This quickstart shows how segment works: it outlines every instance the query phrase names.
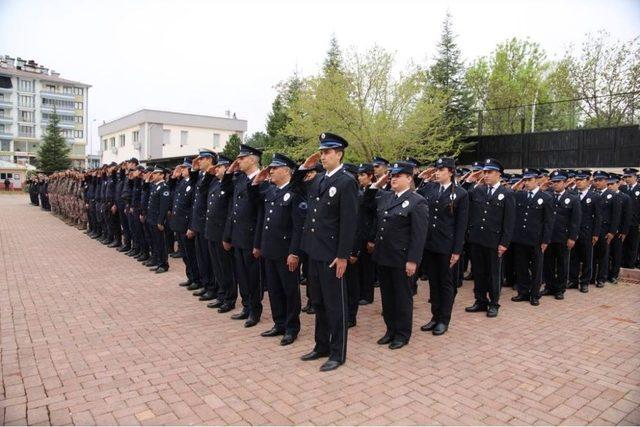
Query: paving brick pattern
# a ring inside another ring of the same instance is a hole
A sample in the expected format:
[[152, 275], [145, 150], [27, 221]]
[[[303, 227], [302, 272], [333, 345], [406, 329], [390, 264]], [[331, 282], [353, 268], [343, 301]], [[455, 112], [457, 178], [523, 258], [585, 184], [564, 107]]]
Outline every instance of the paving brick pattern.
[[261, 338], [258, 333], [270, 327], [268, 308], [258, 328], [246, 329], [237, 321], [208, 309], [177, 284], [183, 277], [182, 261], [171, 259], [171, 272], [157, 276], [133, 260], [103, 246], [36, 207], [29, 206], [26, 197], [0, 196], [0, 424], [482, 424], [640, 424], [640, 286], [634, 282], [593, 289], [586, 295], [571, 290], [563, 302], [544, 297], [539, 307], [508, 301], [513, 292], [505, 290], [500, 315], [496, 320], [462, 311], [472, 300], [471, 284], [467, 282], [458, 294], [450, 332], [439, 338], [418, 330], [428, 320], [427, 287], [421, 285], [415, 308], [414, 333], [410, 345], [396, 352], [374, 344], [384, 331], [379, 302], [361, 309], [357, 327], [350, 330], [347, 365], [331, 373], [319, 373], [320, 362], [301, 362], [298, 357], [312, 348], [313, 318], [303, 313], [302, 334], [293, 346], [279, 347], [277, 338]]

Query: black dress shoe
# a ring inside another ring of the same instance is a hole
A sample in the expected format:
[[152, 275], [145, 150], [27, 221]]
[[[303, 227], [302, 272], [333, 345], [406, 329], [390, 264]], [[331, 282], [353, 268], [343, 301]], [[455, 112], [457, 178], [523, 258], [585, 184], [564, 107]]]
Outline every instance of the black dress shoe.
[[384, 335], [384, 336], [380, 338], [377, 342], [378, 345], [386, 345], [392, 342], [393, 341], [393, 337], [391, 335], [387, 334]]
[[183, 254], [179, 252], [175, 252], [169, 255], [172, 258], [183, 258]]
[[568, 283], [567, 288], [568, 289], [577, 289], [578, 287], [579, 286], [575, 283], [570, 283], [572, 282]]
[[148, 260], [149, 259], [149, 255], [145, 253], [141, 253], [140, 255], [136, 257], [136, 260], [140, 262], [143, 262]]
[[497, 317], [498, 313], [498, 307], [494, 306], [490, 306], [487, 310], [487, 317], [491, 317], [492, 318]]
[[538, 306], [540, 305], [539, 298], [531, 297], [530, 300], [530, 304], [533, 306]]
[[285, 334], [281, 340], [280, 343], [281, 346], [284, 346], [292, 344], [296, 339], [296, 336], [289, 334]]
[[357, 324], [358, 323], [354, 320], [349, 320], [347, 324], [348, 328], [351, 328], [356, 326]]
[[244, 324], [244, 327], [247, 328], [253, 327], [259, 323], [260, 319], [258, 318], [249, 317]]
[[222, 304], [218, 309], [218, 313], [226, 313], [231, 311], [235, 309], [235, 306], [227, 304]]
[[197, 290], [202, 288], [202, 285], [198, 283], [195, 282], [193, 283], [187, 287], [185, 288], [189, 291], [192, 291]]
[[109, 248], [117, 248], [121, 246], [119, 242], [116, 241], [108, 245]]
[[149, 269], [151, 271], [156, 271], [159, 267], [160, 269], [160, 266], [156, 264], [152, 264]]
[[443, 335], [448, 329], [448, 325], [438, 322], [440, 323], [437, 323], [432, 332], [433, 335], [438, 336]]
[[127, 252], [131, 250], [131, 247], [128, 245], [124, 245], [126, 246], [122, 246], [117, 249], [118, 252]]
[[599, 281], [597, 282], [596, 283], [596, 287], [599, 288], [603, 288], [604, 286], [604, 282]]
[[223, 304], [220, 300], [215, 299], [213, 302], [207, 304], [207, 307], [210, 308], [219, 308], [224, 305]]
[[271, 337], [285, 335], [285, 334], [284, 330], [279, 329], [274, 326], [271, 329], [261, 333], [260, 335], [263, 337]]
[[322, 372], [326, 372], [334, 370], [338, 368], [341, 364], [341, 363], [336, 361], [328, 360], [320, 367], [320, 371]]
[[212, 292], [208, 291], [207, 291], [199, 297], [199, 301], [211, 301], [215, 299], [216, 294]]
[[389, 349], [396, 350], [394, 349], [399, 349], [405, 346], [406, 344], [406, 342], [402, 341], [397, 341], [393, 340], [389, 345]]
[[366, 299], [362, 299], [358, 301], [358, 304], [362, 306], [371, 304], [372, 302], [373, 301], [364, 300]]
[[552, 293], [549, 289], [545, 287], [545, 288], [541, 290], [540, 294], [541, 296], [545, 296], [552, 295]]
[[155, 264], [152, 260], [148, 259], [143, 262], [142, 261], [142, 265], [147, 267], [151, 266]]
[[197, 296], [197, 297], [201, 296], [207, 292], [208, 291], [204, 288], [200, 288], [192, 293], [193, 296]]
[[618, 279], [616, 278], [611, 278], [607, 281], [612, 284], [616, 284], [618, 283]]
[[588, 285], [580, 285], [580, 288], [579, 289], [581, 293], [588, 293]]
[[231, 319], [236, 320], [244, 320], [249, 318], [249, 312], [243, 309], [240, 313], [235, 314], [231, 316]]
[[516, 302], [530, 301], [530, 297], [527, 295], [522, 294], [518, 294], [518, 295], [512, 297], [511, 300], [511, 301]]
[[160, 274], [164, 273], [168, 271], [168, 267], [159, 266], [155, 271], [156, 274]]
[[563, 300], [564, 298], [564, 294], [562, 293], [559, 293], [555, 294], [555, 299], [558, 300]]
[[434, 329], [436, 327], [437, 323], [436, 321], [432, 320], [426, 324], [420, 327], [421, 331], [430, 331]]
[[472, 306], [464, 308], [466, 312], [482, 312], [487, 311], [487, 305], [476, 301]]
[[193, 282], [189, 280], [187, 280], [187, 281], [179, 283], [179, 286], [182, 287], [186, 287], [190, 286]]
[[329, 353], [317, 352], [316, 350], [312, 350], [312, 351], [302, 356], [301, 355], [301, 360], [305, 361], [309, 361], [316, 360], [320, 358], [327, 357], [329, 356]]

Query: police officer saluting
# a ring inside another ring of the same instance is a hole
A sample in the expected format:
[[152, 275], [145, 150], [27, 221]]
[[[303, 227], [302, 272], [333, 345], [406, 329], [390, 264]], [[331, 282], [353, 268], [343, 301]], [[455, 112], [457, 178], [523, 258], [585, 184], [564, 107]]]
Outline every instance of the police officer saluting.
[[556, 299], [560, 300], [564, 298], [564, 293], [566, 289], [569, 275], [570, 254], [576, 243], [579, 234], [582, 214], [579, 197], [566, 189], [567, 172], [562, 170], [555, 170], [550, 176], [553, 189], [552, 193], [555, 218], [550, 241], [544, 256], [544, 266], [546, 285], [541, 295], [554, 295]]
[[378, 190], [386, 185], [389, 175], [384, 175], [367, 190], [365, 197], [374, 204], [377, 213], [375, 246], [372, 259], [377, 262], [384, 319], [387, 330], [383, 337], [376, 342], [381, 345], [389, 345], [389, 349], [398, 349], [409, 343], [412, 329], [413, 296], [411, 279], [417, 272], [423, 254], [429, 212], [425, 199], [410, 188], [413, 182], [413, 164], [405, 162], [395, 162], [390, 170], [392, 191]]
[[424, 250], [423, 263], [428, 277], [430, 289], [430, 300], [432, 317], [430, 321], [421, 327], [421, 331], [431, 331], [435, 335], [442, 335], [447, 331], [451, 316], [452, 309], [456, 292], [456, 285], [459, 275], [460, 262], [468, 221], [468, 215], [469, 203], [466, 191], [455, 183], [455, 158], [440, 158], [435, 162], [436, 172], [436, 182], [426, 182], [417, 192], [426, 199], [429, 209], [429, 217], [426, 242]]
[[501, 185], [500, 177], [504, 170], [502, 165], [496, 159], [486, 159], [481, 170], [473, 173], [467, 178], [467, 182], [477, 182], [481, 171], [480, 183], [470, 191], [469, 237], [474, 285], [475, 304], [464, 309], [468, 312], [477, 312], [486, 311], [489, 318], [498, 316], [500, 291], [502, 274], [502, 258], [510, 243], [513, 231], [515, 216], [515, 206], [512, 191]]
[[604, 282], [608, 279], [610, 245], [617, 233], [620, 225], [621, 211], [621, 204], [616, 201], [613, 191], [607, 188], [607, 182], [609, 178], [609, 173], [600, 170], [593, 173], [593, 178], [595, 185], [595, 191], [599, 197], [598, 201], [602, 218], [599, 237], [594, 248], [594, 261], [593, 265], [596, 287], [600, 288], [604, 287]]
[[[280, 342], [281, 345], [288, 345], [294, 342], [300, 330], [300, 320], [301, 300], [299, 284], [299, 272], [300, 242], [306, 210], [306, 202], [298, 194], [299, 190], [291, 184], [292, 172], [297, 168], [296, 163], [285, 155], [276, 153], [268, 167], [263, 170], [253, 179], [252, 190], [263, 204], [262, 215], [258, 218], [256, 247], [264, 261], [267, 286], [274, 325], [270, 330], [263, 332], [260, 336], [269, 337], [284, 335]], [[270, 182], [265, 181], [270, 175]]]
[[163, 273], [169, 270], [167, 249], [164, 230], [171, 197], [169, 189], [164, 179], [165, 169], [157, 166], [151, 175], [152, 185], [149, 197], [147, 216], [146, 220], [149, 225], [153, 240], [153, 247], [155, 254], [156, 267], [151, 268], [157, 273]]
[[623, 258], [622, 265], [626, 268], [635, 268], [637, 260], [639, 241], [640, 243], [640, 185], [637, 181], [638, 170], [634, 168], [625, 168], [623, 171], [623, 178], [626, 184], [620, 186], [620, 190], [628, 195], [631, 199], [630, 207], [631, 213], [629, 231], [623, 243]]
[[322, 133], [320, 137], [319, 153], [314, 154], [307, 159], [301, 169], [301, 174], [313, 167], [320, 158], [326, 171], [318, 174], [304, 185], [307, 194], [308, 209], [302, 235], [302, 249], [307, 253], [309, 262], [308, 286], [310, 286], [311, 298], [316, 313], [315, 334], [315, 348], [301, 359], [306, 361], [329, 357], [319, 370], [324, 371], [334, 370], [345, 362], [347, 345], [347, 291], [343, 278], [352, 249], [357, 225], [357, 200], [358, 194], [356, 180], [343, 170], [342, 162], [348, 143], [343, 137], [329, 133]]

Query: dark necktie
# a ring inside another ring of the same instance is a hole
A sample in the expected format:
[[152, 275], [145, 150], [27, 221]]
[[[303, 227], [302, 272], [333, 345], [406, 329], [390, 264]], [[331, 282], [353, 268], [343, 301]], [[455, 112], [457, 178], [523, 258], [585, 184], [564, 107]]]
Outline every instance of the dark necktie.
[[531, 200], [533, 197], [533, 191], [529, 191], [528, 194], [528, 200]]
[[487, 196], [489, 196], [489, 198], [492, 194], [492, 187], [488, 186], [487, 191]]
[[323, 192], [325, 188], [325, 184], [327, 176], [325, 174], [321, 177], [319, 186], [320, 192]]

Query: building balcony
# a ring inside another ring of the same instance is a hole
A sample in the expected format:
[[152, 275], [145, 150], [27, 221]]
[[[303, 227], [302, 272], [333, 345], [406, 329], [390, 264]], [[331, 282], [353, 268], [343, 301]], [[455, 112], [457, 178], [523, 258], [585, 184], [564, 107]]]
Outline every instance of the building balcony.
[[12, 133], [8, 132], [0, 131], [0, 140], [10, 140], [14, 137]]
[[[55, 111], [60, 114], [65, 113], [71, 114], [75, 114], [75, 109], [72, 107], [59, 107], [55, 106]], [[41, 107], [41, 111], [45, 113], [53, 113], [54, 111], [54, 107], [52, 106], [46, 105], [42, 105]]]
[[74, 101], [75, 99], [75, 95], [66, 93], [58, 92], [45, 91], [41, 91], [40, 94], [43, 98], [53, 99], [58, 100], [63, 100]]
[[11, 116], [7, 115], [0, 115], [0, 124], [11, 124], [13, 123], [13, 119]]
[[12, 88], [6, 88], [0, 87], [0, 93], [12, 93], [14, 89]]
[[0, 107], [8, 108], [12, 108], [13, 106], [13, 102], [9, 99], [0, 99]]
[[[69, 129], [74, 130], [75, 128], [75, 123], [71, 122], [68, 122], [60, 121], [58, 125], [61, 129]], [[45, 128], [50, 124], [50, 120], [44, 120], [44, 118], [41, 122], [41, 127]]]

